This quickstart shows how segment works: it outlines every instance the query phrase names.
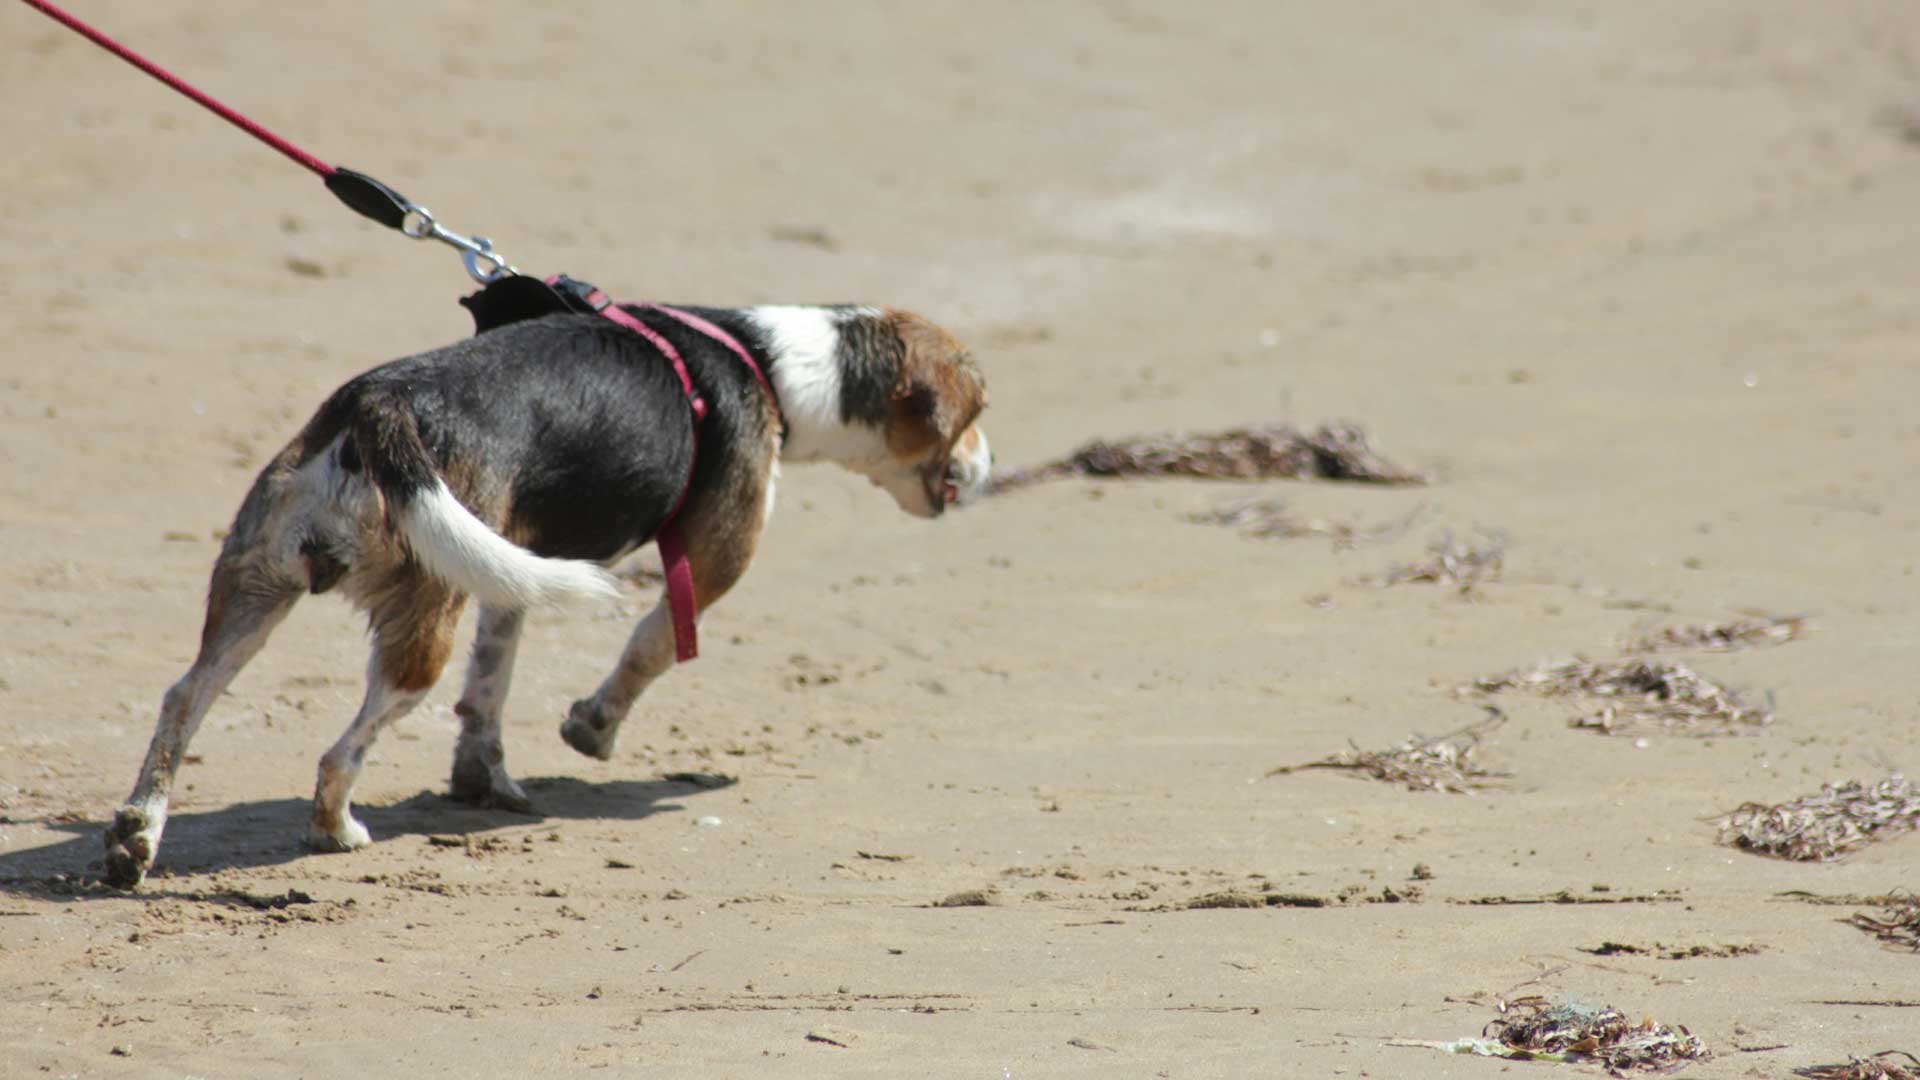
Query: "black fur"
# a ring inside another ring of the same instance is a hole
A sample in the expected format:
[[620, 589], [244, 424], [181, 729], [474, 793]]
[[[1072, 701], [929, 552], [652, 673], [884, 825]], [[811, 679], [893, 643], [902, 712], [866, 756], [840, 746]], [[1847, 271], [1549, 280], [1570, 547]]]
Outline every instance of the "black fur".
[[307, 566], [310, 592], [315, 595], [323, 594], [333, 588], [349, 570], [349, 564], [342, 560], [322, 537], [311, 536], [301, 543], [299, 551]]
[[490, 283], [480, 290], [458, 301], [473, 315], [477, 335], [515, 322], [568, 311], [591, 311], [587, 306], [576, 307], [557, 289], [536, 278], [515, 274]]
[[[644, 338], [598, 315], [562, 314], [509, 323], [456, 345], [383, 365], [348, 382], [323, 405], [303, 438], [309, 456], [345, 430], [340, 463], [363, 462], [390, 503], [400, 507], [442, 475], [458, 497], [505, 534], [541, 556], [602, 560], [650, 540], [682, 497], [692, 465], [695, 489], [730, 458], [737, 440], [766, 437], [764, 390], [732, 352], [667, 316], [631, 309], [679, 349], [710, 410], [697, 439], [689, 403], [671, 366]], [[737, 335], [764, 366], [767, 353], [744, 319], [731, 312], [691, 308]]]
[[881, 325], [870, 319], [852, 319], [842, 323], [837, 355], [841, 371], [841, 418], [843, 422], [880, 426], [888, 420], [892, 395], [903, 357], [904, 347], [897, 334], [885, 332]]

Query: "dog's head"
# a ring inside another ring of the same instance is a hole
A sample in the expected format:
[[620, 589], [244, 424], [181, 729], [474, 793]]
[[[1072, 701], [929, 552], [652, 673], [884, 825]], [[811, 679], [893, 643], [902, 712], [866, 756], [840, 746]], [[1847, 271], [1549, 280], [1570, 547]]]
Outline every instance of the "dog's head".
[[870, 318], [882, 376], [891, 376], [881, 427], [888, 455], [863, 470], [876, 485], [885, 489], [907, 513], [929, 518], [939, 516], [947, 507], [969, 502], [984, 490], [991, 470], [991, 453], [987, 437], [977, 420], [988, 402], [985, 383], [967, 350], [952, 336], [928, 320], [906, 311], [888, 310]]
[[748, 316], [760, 331], [772, 363], [770, 373], [784, 418], [783, 461], [833, 461], [885, 488], [908, 513], [931, 518], [982, 493], [990, 476], [991, 452], [977, 421], [988, 400], [984, 382], [967, 351], [951, 335], [920, 316], [896, 309], [843, 306], [766, 306], [749, 309]]

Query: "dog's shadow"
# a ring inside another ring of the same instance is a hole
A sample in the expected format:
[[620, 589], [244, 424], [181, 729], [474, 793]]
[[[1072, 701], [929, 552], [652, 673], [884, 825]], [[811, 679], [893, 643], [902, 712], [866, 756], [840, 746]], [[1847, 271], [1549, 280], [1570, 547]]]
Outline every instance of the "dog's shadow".
[[[170, 814], [153, 877], [136, 894], [115, 890], [100, 881], [105, 822], [65, 821], [47, 823], [53, 830], [73, 834], [70, 840], [17, 852], [0, 853], [0, 894], [73, 901], [106, 897], [160, 897], [172, 895], [159, 884], [169, 872], [203, 873], [275, 866], [314, 854], [304, 840], [313, 804], [304, 798], [243, 802], [214, 810]], [[355, 804], [354, 813], [374, 835], [374, 846], [406, 836], [470, 837], [501, 829], [573, 820], [636, 820], [686, 809], [678, 800], [734, 783], [730, 778], [690, 774], [690, 779], [619, 780], [593, 784], [571, 777], [524, 778], [520, 781], [535, 805], [532, 813], [476, 808], [430, 790], [388, 805]]]

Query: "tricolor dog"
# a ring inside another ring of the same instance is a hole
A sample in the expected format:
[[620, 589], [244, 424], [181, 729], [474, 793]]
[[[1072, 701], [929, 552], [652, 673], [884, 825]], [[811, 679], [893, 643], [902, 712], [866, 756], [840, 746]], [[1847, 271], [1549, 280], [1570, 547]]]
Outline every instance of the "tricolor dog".
[[[780, 463], [830, 461], [869, 478], [910, 514], [931, 518], [981, 492], [991, 468], [987, 441], [976, 421], [987, 401], [983, 380], [960, 343], [927, 320], [903, 311], [861, 307], [654, 308], [622, 308], [679, 352], [706, 414], [696, 419], [681, 381], [649, 337], [595, 314], [566, 313], [509, 321], [461, 343], [375, 368], [340, 387], [260, 474], [240, 507], [213, 570], [199, 652], [189, 671], [165, 693], [151, 745], [132, 795], [105, 833], [107, 880], [127, 888], [141, 882], [159, 849], [173, 776], [204, 714], [304, 593], [339, 592], [367, 612], [373, 640], [365, 699], [348, 729], [320, 760], [309, 838], [318, 850], [349, 851], [371, 840], [348, 806], [364, 758], [380, 731], [421, 701], [450, 659], [455, 624], [469, 595], [478, 598], [477, 631], [456, 712], [462, 721], [452, 763], [451, 794], [470, 803], [528, 810], [529, 800], [504, 767], [501, 720], [524, 611], [530, 606], [617, 594], [607, 566], [651, 539], [671, 517], [683, 532], [697, 611], [712, 607], [745, 573], [773, 504]], [[675, 662], [675, 626], [665, 595], [636, 627], [609, 676], [571, 709], [559, 733], [577, 751], [605, 760], [637, 696]]]

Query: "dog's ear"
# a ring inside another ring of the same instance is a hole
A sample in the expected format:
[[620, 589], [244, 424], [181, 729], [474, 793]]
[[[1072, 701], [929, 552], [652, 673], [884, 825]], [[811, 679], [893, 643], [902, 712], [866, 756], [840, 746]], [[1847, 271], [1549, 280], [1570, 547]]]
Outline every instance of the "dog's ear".
[[936, 447], [948, 447], [977, 417], [986, 404], [985, 384], [966, 349], [946, 331], [913, 313], [890, 310], [885, 318], [901, 346], [899, 372], [889, 399], [889, 415], [886, 427], [889, 449], [899, 457], [917, 457]]
[[939, 404], [933, 390], [925, 384], [918, 385], [902, 382], [890, 397], [888, 405], [889, 416], [885, 428], [888, 448], [897, 458], [917, 458], [943, 442]]

